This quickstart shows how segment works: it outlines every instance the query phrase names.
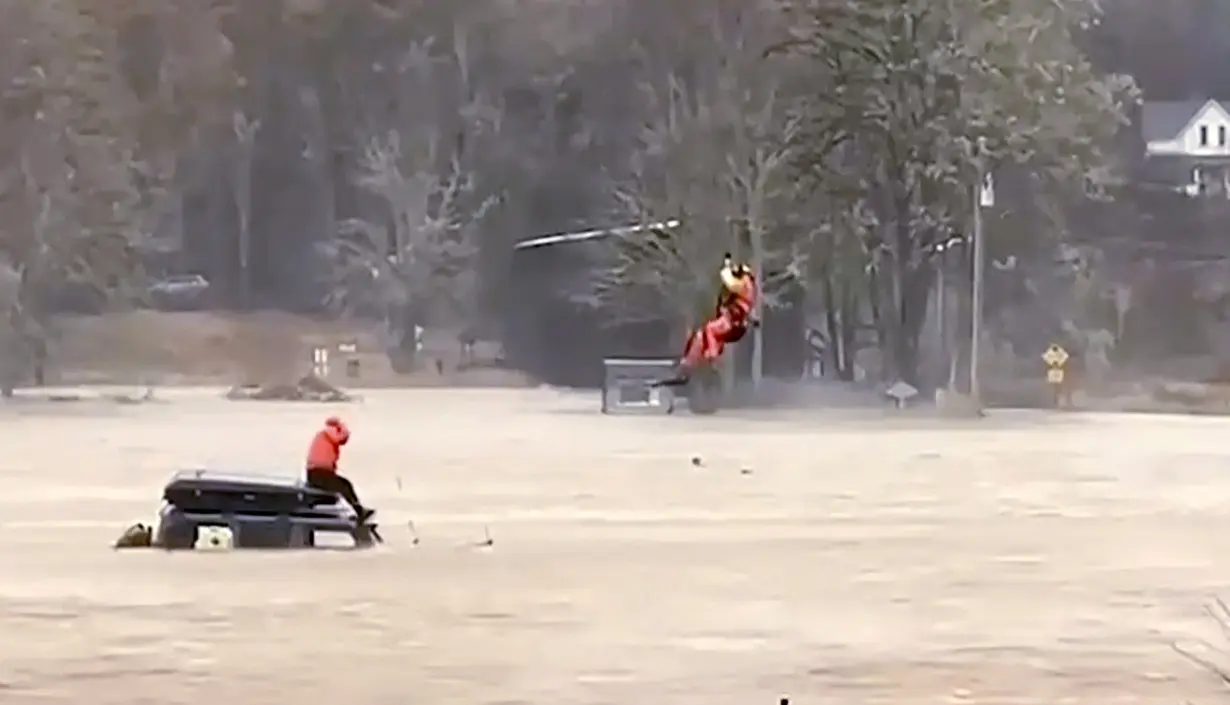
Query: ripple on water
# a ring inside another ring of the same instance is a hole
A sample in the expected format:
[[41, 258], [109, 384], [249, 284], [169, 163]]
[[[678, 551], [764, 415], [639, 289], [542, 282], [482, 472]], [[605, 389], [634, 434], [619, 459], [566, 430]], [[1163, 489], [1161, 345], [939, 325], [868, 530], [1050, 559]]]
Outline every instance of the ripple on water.
[[692, 651], [728, 653], [744, 653], [762, 650], [771, 644], [771, 640], [763, 635], [731, 633], [727, 634], [717, 633], [681, 637], [671, 640], [672, 644]]

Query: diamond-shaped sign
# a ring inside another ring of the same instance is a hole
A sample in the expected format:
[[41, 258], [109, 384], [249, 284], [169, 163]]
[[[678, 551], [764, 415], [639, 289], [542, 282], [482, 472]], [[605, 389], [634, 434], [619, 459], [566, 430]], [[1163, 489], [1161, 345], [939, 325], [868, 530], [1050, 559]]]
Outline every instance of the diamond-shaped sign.
[[1056, 344], [1051, 344], [1042, 355], [1043, 362], [1049, 367], [1062, 367], [1070, 358], [1069, 353], [1062, 347]]
[[898, 408], [903, 408], [906, 403], [918, 395], [918, 390], [909, 384], [903, 381], [897, 381], [885, 390], [885, 395], [894, 400]]

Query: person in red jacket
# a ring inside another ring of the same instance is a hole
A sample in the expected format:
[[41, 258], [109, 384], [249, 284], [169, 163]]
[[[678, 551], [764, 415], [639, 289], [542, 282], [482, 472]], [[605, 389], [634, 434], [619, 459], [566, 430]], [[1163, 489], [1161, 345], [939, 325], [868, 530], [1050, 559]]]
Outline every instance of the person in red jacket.
[[372, 513], [361, 505], [352, 482], [338, 472], [341, 450], [350, 440], [350, 432], [346, 425], [337, 417], [331, 417], [326, 420], [324, 427], [315, 434], [309, 448], [306, 463], [306, 477], [308, 486], [321, 490], [338, 494], [349, 503], [356, 512], [360, 522], [365, 521]]

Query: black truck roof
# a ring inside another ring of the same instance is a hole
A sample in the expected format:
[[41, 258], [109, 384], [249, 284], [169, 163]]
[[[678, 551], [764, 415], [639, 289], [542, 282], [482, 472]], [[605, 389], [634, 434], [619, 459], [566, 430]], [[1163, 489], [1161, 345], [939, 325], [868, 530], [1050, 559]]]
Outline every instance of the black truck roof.
[[302, 479], [294, 477], [254, 474], [245, 474], [204, 469], [179, 471], [171, 479], [165, 488], [166, 492], [201, 490], [215, 492], [257, 493], [264, 494], [296, 494], [305, 493], [332, 496], [332, 493], [321, 491], [307, 486]]
[[175, 474], [164, 488], [163, 500], [185, 511], [234, 513], [291, 513], [338, 503], [337, 494], [312, 488], [297, 478], [233, 473], [202, 469], [182, 471]]

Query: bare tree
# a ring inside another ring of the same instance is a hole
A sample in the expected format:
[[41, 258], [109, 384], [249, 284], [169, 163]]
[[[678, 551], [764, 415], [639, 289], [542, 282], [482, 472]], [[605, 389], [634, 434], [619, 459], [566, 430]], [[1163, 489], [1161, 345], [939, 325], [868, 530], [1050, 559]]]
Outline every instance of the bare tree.
[[[0, 6], [0, 25], [24, 39], [5, 42], [0, 52], [0, 102], [5, 117], [0, 131], [0, 217], [5, 225], [0, 234], [0, 253], [17, 284], [5, 290], [3, 321], [8, 349], [0, 352], [12, 360], [44, 356], [52, 299], [69, 285], [107, 296], [133, 283], [141, 267], [135, 253], [151, 210], [144, 186], [150, 182], [135, 119], [141, 107], [121, 76], [119, 56], [111, 28], [78, 4], [63, 1], [29, 6], [12, 3]], [[5, 392], [10, 392], [16, 374], [6, 374]]]
[[871, 234], [875, 221], [866, 204], [859, 199], [841, 200], [827, 196], [834, 184], [828, 184], [825, 189], [817, 189], [806, 180], [800, 180], [797, 185], [801, 192], [791, 220], [799, 282], [805, 289], [805, 311], [808, 315], [822, 312], [828, 360], [837, 379], [852, 381], [855, 375], [855, 360], [862, 344], [858, 338], [858, 331], [866, 325], [876, 303], [868, 275], [876, 254], [867, 247], [873, 240]]
[[379, 197], [388, 211], [386, 224], [354, 219], [341, 223], [338, 239], [325, 245], [330, 256], [338, 265], [338, 287], [332, 296], [335, 303], [352, 310], [374, 306], [383, 311], [387, 307], [410, 305], [422, 307], [426, 313], [448, 316], [466, 313], [473, 300], [473, 277], [469, 274], [475, 264], [474, 226], [493, 201], [485, 200], [472, 212], [465, 201], [474, 191], [473, 177], [465, 172], [456, 157], [450, 159], [443, 174], [437, 170], [439, 141], [431, 137], [408, 149], [403, 144], [401, 133], [393, 132], [369, 142], [356, 181], [362, 188]]
[[800, 162], [816, 190], [827, 190], [841, 212], [862, 208], [872, 217], [864, 234], [869, 288], [874, 292], [873, 312], [886, 358], [886, 378], [919, 382], [919, 339], [936, 273], [929, 254], [953, 232], [966, 232], [981, 174], [1017, 166], [1027, 171], [1053, 206], [1062, 202], [1055, 193], [1096, 189], [1106, 169], [1105, 150], [1124, 121], [1124, 97], [1130, 96], [1130, 82], [1098, 74], [1082, 54], [1074, 33], [1097, 18], [1098, 3], [1087, 0], [1039, 5], [1020, 0], [1007, 0], [984, 12], [959, 3], [889, 0], [852, 4], [834, 0], [782, 0], [792, 37], [782, 45], [787, 54], [805, 63], [811, 89], [798, 103], [803, 120]]
[[[363, 146], [353, 183], [373, 199], [381, 218], [348, 219], [340, 224], [338, 238], [323, 247], [335, 267], [337, 285], [329, 300], [344, 309], [389, 312], [409, 307], [423, 317], [470, 325], [477, 309], [478, 227], [500, 199], [481, 188], [472, 165], [473, 142], [498, 133], [500, 113], [480, 97], [471, 74], [467, 33], [455, 28], [448, 51], [439, 51], [433, 38], [419, 41], [386, 62], [379, 63], [377, 73], [388, 75], [373, 81], [372, 89], [393, 90], [392, 110], [365, 116], [375, 133]], [[440, 102], [424, 99], [435, 94]]]
[[[1219, 647], [1206, 640], [1196, 640], [1192, 646], [1183, 645], [1177, 642], [1172, 643], [1172, 647], [1180, 656], [1219, 679], [1223, 685], [1230, 686], [1230, 668], [1226, 664], [1227, 651], [1224, 646]], [[1220, 597], [1215, 599], [1204, 608], [1208, 618], [1217, 625], [1220, 636], [1223, 640], [1230, 638], [1230, 608]]]
[[[761, 58], [766, 44], [767, 16], [754, 5], [721, 8], [705, 18], [704, 25], [710, 34], [690, 76], [673, 73], [664, 80], [647, 79], [642, 87], [651, 119], [641, 135], [640, 150], [632, 156], [630, 173], [618, 182], [615, 195], [625, 214], [646, 223], [678, 218], [682, 224], [677, 228], [610, 240], [607, 265], [600, 267], [594, 282], [595, 296], [621, 321], [668, 318], [681, 334], [712, 312], [716, 273], [725, 252], [733, 252], [750, 261], [770, 296], [779, 275], [792, 270], [792, 248], [776, 239], [776, 209], [788, 196], [788, 145], [781, 137], [787, 123], [778, 78]], [[761, 367], [759, 334], [754, 336], [753, 379], [758, 384]]]

